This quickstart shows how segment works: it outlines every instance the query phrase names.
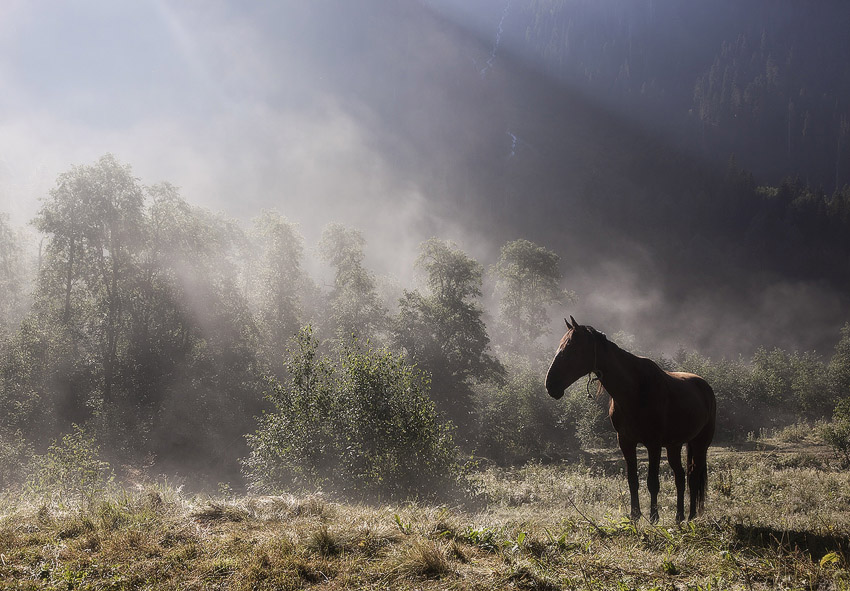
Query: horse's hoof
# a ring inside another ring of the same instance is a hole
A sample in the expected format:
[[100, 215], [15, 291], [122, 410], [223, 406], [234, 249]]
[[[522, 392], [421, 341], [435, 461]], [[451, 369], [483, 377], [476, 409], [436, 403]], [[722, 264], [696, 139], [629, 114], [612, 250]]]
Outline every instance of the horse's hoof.
[[684, 514], [680, 513], [679, 512], [676, 516], [676, 520], [677, 524], [681, 524], [684, 520]]
[[652, 512], [650, 516], [650, 523], [652, 524], [656, 524], [659, 520], [659, 516], [657, 512]]
[[633, 510], [630, 515], [630, 519], [635, 522], [639, 520], [642, 515], [640, 511], [635, 511]]

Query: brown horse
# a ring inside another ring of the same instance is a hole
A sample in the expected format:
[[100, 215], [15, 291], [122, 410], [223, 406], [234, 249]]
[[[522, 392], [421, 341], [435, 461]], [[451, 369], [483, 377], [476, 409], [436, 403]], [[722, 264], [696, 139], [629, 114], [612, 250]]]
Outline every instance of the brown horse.
[[690, 495], [689, 521], [703, 510], [707, 481], [707, 450], [715, 433], [716, 403], [713, 390], [706, 381], [695, 374], [663, 371], [655, 362], [625, 351], [590, 326], [580, 326], [571, 315], [566, 331], [546, 376], [546, 389], [553, 398], [560, 398], [568, 387], [582, 376], [594, 373], [611, 397], [609, 416], [617, 433], [619, 446], [625, 458], [631, 502], [631, 519], [637, 519], [641, 515], [639, 502], [636, 447], [640, 443], [647, 448], [649, 461], [647, 483], [650, 494], [650, 522], [658, 521], [657, 497], [659, 489], [659, 466], [662, 447], [666, 447], [668, 462], [674, 474], [677, 493], [677, 522], [684, 520], [684, 491], [686, 476], [681, 460], [681, 447], [687, 443], [687, 482]]

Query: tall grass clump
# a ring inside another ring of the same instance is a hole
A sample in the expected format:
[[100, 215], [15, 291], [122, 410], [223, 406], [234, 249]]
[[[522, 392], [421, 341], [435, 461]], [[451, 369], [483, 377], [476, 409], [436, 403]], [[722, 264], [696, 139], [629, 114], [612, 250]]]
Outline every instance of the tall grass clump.
[[428, 394], [428, 380], [402, 357], [353, 341], [342, 345], [332, 354], [321, 354], [311, 331], [308, 327], [300, 332], [286, 362], [288, 380], [284, 383], [271, 380], [267, 397], [275, 409], [260, 416], [258, 430], [247, 436], [251, 452], [242, 464], [252, 490], [265, 492], [328, 490], [349, 498], [373, 498], [402, 499], [460, 492], [465, 471], [453, 439], [453, 426], [441, 421]]

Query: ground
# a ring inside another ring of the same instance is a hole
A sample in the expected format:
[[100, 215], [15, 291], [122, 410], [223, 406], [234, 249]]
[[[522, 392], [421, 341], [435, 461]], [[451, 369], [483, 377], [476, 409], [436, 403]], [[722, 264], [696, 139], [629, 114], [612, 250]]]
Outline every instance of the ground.
[[669, 470], [662, 469], [661, 521], [655, 527], [644, 520], [628, 521], [628, 494], [620, 460], [614, 450], [587, 451], [578, 462], [545, 465], [533, 464], [510, 470], [490, 468], [477, 474], [478, 503], [454, 506], [411, 503], [400, 505], [346, 504], [319, 494], [296, 496], [190, 496], [162, 483], [117, 492], [76, 505], [68, 500], [7, 494], [0, 507], [0, 589], [531, 589], [705, 589], [850, 589], [850, 473], [838, 466], [829, 449], [808, 439], [806, 431], [733, 447], [713, 447], [710, 453], [710, 487], [705, 515], [681, 527], [674, 522], [674, 492]]

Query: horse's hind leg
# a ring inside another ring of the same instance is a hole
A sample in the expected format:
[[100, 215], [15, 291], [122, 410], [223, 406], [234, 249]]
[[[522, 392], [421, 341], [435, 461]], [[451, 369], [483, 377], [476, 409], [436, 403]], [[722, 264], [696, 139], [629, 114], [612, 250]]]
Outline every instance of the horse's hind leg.
[[684, 504], [685, 482], [685, 472], [681, 460], [681, 445], [672, 445], [667, 447], [667, 458], [674, 475], [677, 497], [677, 505], [676, 520], [678, 524], [684, 520]]
[[659, 517], [657, 505], [657, 498], [660, 487], [659, 476], [659, 470], [661, 451], [661, 446], [652, 445], [647, 446], [648, 456], [648, 465], [647, 486], [650, 493], [650, 522], [654, 524], [658, 521]]

